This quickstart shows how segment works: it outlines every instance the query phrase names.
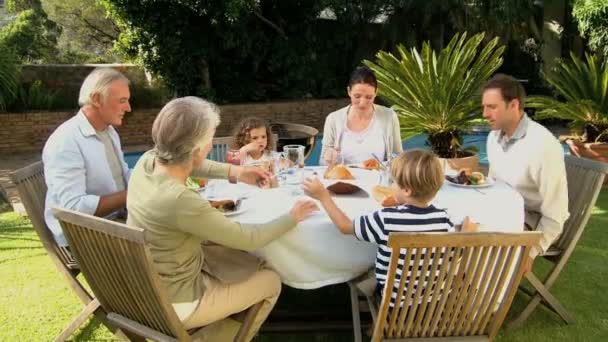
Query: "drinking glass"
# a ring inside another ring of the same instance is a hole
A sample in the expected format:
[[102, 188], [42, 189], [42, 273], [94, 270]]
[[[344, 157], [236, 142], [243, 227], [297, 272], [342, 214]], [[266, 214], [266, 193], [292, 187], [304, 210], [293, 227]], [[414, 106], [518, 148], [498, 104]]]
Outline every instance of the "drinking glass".
[[300, 188], [300, 184], [302, 180], [302, 173], [300, 169], [304, 167], [304, 153], [305, 147], [301, 145], [285, 145], [283, 148], [285, 156], [288, 162], [288, 167], [285, 173], [285, 183], [292, 188], [291, 194], [296, 196], [303, 194]]
[[285, 156], [286, 155], [282, 152], [273, 152], [272, 156], [274, 161], [274, 174], [277, 178], [279, 185], [283, 185], [285, 181], [285, 174], [286, 170], [288, 167], [289, 163]]

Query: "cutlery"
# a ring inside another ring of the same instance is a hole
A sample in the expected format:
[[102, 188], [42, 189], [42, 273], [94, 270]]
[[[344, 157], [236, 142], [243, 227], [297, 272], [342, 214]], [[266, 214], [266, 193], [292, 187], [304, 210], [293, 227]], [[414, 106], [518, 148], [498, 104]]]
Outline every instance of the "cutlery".
[[474, 190], [481, 194], [486, 195], [486, 193], [476, 188], [473, 188]]
[[372, 157], [378, 161], [380, 166], [380, 169], [385, 170], [386, 170], [386, 168], [383, 163], [383, 161], [379, 158], [373, 153], [372, 152]]

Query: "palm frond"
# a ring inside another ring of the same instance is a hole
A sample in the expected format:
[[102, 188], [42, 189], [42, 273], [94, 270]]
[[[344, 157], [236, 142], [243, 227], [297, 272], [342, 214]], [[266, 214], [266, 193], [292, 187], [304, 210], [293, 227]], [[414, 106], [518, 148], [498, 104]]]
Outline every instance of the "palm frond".
[[[498, 38], [493, 39], [482, 47], [484, 32], [468, 37], [466, 32], [454, 36], [443, 50], [437, 52], [432, 49], [429, 42], [423, 42], [420, 52], [415, 48], [407, 49], [402, 45], [397, 45], [397, 56], [384, 51], [378, 51], [375, 61], [364, 60], [364, 63], [374, 71], [378, 80], [379, 95], [389, 103], [399, 116], [403, 138], [408, 138], [414, 135], [424, 133], [432, 135], [439, 133], [454, 133], [454, 137], [471, 125], [471, 121], [479, 117], [479, 91], [482, 85], [502, 64], [502, 57], [505, 47], [499, 44]], [[443, 157], [455, 157], [444, 152], [432, 145], [433, 150]]]
[[16, 99], [18, 87], [18, 75], [19, 71], [16, 58], [13, 55], [7, 48], [0, 46], [0, 110], [5, 110], [8, 105], [14, 100]]
[[592, 129], [600, 132], [600, 136], [604, 136], [603, 132], [608, 126], [608, 63], [601, 61], [593, 55], [586, 54], [584, 62], [571, 52], [571, 60], [559, 63], [555, 69], [543, 75], [547, 82], [554, 88], [558, 95], [564, 98], [564, 103], [553, 98], [541, 96], [530, 97], [527, 102], [528, 106], [537, 109], [537, 118], [555, 118], [570, 121], [570, 125], [574, 128], [586, 130]]

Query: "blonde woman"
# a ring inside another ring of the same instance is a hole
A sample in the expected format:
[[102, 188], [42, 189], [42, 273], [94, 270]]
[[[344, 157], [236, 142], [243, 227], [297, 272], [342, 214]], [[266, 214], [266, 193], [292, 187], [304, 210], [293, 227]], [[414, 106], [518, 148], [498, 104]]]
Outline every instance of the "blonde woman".
[[[130, 179], [127, 206], [129, 212], [128, 223], [144, 229], [157, 270], [178, 315], [188, 329], [209, 325], [214, 322], [227, 321], [227, 317], [247, 309], [255, 303], [263, 301], [263, 306], [256, 317], [247, 339], [251, 339], [264, 321], [278, 298], [282, 286], [279, 277], [275, 272], [263, 268], [260, 261], [246, 252], [258, 249], [295, 227], [297, 223], [310, 215], [317, 208], [313, 201], [301, 201], [296, 203], [289, 213], [263, 225], [242, 225], [228, 219], [195, 191], [188, 189], [185, 185], [187, 177], [191, 174], [214, 178], [225, 178], [238, 179], [253, 184], [261, 179], [268, 181], [268, 175], [256, 167], [242, 167], [204, 160], [212, 146], [212, 138], [219, 123], [218, 107], [197, 97], [186, 97], [173, 100], [162, 109], [154, 121], [152, 133], [155, 148], [143, 155], [137, 164]], [[220, 337], [213, 340], [232, 340], [238, 326], [232, 320]]]

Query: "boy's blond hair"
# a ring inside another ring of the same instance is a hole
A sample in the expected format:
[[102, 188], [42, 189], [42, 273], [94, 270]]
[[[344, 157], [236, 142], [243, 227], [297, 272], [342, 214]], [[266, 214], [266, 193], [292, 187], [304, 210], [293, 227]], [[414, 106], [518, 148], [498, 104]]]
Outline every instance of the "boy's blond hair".
[[392, 160], [391, 167], [391, 173], [394, 180], [401, 189], [409, 189], [411, 192], [411, 197], [420, 201], [431, 201], [444, 183], [444, 174], [443, 169], [439, 160], [433, 152], [417, 149], [402, 152], [399, 156]]

